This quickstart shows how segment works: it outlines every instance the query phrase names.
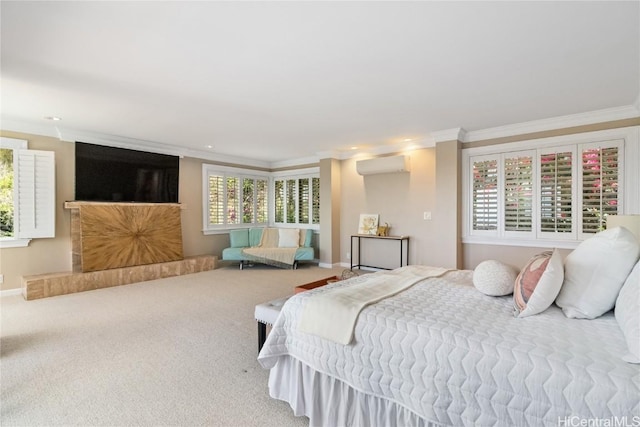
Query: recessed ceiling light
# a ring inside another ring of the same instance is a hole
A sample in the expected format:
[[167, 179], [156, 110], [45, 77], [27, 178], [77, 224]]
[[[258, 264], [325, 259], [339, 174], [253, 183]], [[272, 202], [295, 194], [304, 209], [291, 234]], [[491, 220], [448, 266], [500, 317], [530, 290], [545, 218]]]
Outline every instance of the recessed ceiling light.
[[61, 121], [62, 119], [62, 118], [55, 116], [45, 116], [44, 118], [48, 120], [57, 121]]
[[405, 142], [410, 142], [413, 140], [410, 138], [406, 138], [402, 141]]
[[356, 150], [359, 148], [357, 146], [353, 146], [349, 148], [352, 150]]
[[210, 149], [214, 148], [213, 147], [212, 145], [207, 145], [206, 147]]

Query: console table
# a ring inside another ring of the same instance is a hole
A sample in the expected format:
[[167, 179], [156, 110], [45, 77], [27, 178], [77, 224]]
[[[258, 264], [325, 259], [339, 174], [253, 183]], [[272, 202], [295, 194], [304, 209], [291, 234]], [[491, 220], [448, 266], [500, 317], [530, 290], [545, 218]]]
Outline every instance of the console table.
[[[400, 267], [409, 264], [409, 236], [383, 236], [371, 235], [357, 234], [355, 235], [351, 235], [351, 269], [364, 267], [375, 268], [386, 270], [391, 270], [388, 268], [379, 267], [361, 264], [361, 243], [362, 239], [377, 239], [389, 241], [398, 241], [400, 246]], [[354, 239], [357, 240], [357, 263], [354, 264], [353, 247], [354, 249]], [[406, 246], [406, 253], [404, 250]]]

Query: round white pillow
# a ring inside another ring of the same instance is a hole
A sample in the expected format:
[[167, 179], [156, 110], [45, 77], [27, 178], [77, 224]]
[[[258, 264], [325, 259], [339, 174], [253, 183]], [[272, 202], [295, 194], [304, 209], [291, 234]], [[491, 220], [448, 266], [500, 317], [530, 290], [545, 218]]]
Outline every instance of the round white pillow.
[[514, 268], [499, 261], [493, 260], [487, 260], [480, 263], [475, 269], [473, 275], [473, 285], [481, 292], [490, 296], [502, 296], [512, 294], [514, 290], [515, 280], [518, 273]]

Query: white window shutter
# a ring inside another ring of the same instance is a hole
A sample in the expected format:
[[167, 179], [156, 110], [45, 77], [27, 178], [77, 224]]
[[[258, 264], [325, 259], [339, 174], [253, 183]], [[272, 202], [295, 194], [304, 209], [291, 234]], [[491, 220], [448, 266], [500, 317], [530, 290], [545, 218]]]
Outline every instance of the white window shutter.
[[479, 158], [472, 162], [473, 169], [472, 192], [472, 204], [473, 208], [472, 223], [472, 231], [493, 231], [498, 230], [499, 195], [498, 188], [499, 183], [498, 168], [498, 162], [497, 158], [491, 158], [487, 159]]
[[55, 237], [55, 152], [31, 150], [15, 150], [18, 157], [17, 167], [14, 171], [14, 184], [17, 188], [16, 223], [16, 237], [21, 239], [36, 238], [50, 238]]
[[575, 198], [574, 177], [573, 173], [574, 167], [575, 150], [564, 148], [539, 150], [539, 182], [540, 199], [539, 204], [540, 212], [540, 234], [558, 238], [562, 235], [574, 236], [575, 227], [574, 214]]
[[621, 173], [620, 168], [622, 160], [620, 154], [622, 150], [622, 142], [612, 141], [593, 144], [586, 144], [581, 147], [581, 176], [580, 195], [582, 202], [582, 221], [581, 234], [593, 234], [605, 228], [607, 215], [614, 215], [618, 214], [619, 205], [618, 186]]
[[504, 228], [506, 232], [532, 232], [533, 228], [533, 194], [534, 190], [533, 173], [533, 154], [516, 153], [515, 155], [504, 156]]

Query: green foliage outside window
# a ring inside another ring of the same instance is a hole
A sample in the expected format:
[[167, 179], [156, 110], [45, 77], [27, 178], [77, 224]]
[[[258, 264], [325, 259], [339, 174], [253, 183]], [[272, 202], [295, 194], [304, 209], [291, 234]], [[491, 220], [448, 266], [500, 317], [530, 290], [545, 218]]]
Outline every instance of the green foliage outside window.
[[13, 220], [14, 216], [13, 197], [13, 150], [9, 149], [0, 149], [0, 237], [12, 237], [14, 234], [14, 227]]

